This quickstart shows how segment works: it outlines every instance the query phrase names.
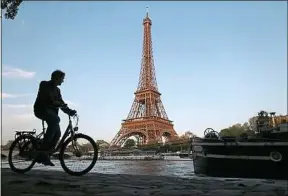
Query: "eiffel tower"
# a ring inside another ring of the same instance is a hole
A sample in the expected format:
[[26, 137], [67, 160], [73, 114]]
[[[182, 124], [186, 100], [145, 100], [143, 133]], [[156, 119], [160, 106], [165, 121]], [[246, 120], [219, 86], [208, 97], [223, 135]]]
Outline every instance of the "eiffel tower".
[[148, 144], [155, 143], [162, 143], [162, 136], [168, 141], [175, 140], [178, 136], [173, 127], [173, 124], [171, 120], [169, 120], [164, 108], [163, 104], [160, 98], [161, 94], [158, 90], [155, 72], [152, 47], [151, 26], [152, 22], [146, 10], [146, 16], [143, 21], [144, 30], [144, 34], [141, 69], [139, 79], [138, 87], [135, 93], [135, 98], [130, 111], [127, 118], [123, 122], [121, 128], [111, 142], [109, 147], [116, 146], [122, 146], [129, 137], [136, 136], [138, 145]]

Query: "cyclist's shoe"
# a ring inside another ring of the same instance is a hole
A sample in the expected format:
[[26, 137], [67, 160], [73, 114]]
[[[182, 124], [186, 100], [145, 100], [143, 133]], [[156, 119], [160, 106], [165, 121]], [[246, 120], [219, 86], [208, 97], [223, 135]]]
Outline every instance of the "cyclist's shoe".
[[36, 158], [37, 159], [35, 159], [37, 163], [41, 163], [46, 166], [55, 166], [51, 161], [48, 155], [43, 154], [39, 154]]
[[55, 166], [51, 161], [50, 159], [45, 159], [47, 160], [42, 161], [42, 164], [46, 166]]

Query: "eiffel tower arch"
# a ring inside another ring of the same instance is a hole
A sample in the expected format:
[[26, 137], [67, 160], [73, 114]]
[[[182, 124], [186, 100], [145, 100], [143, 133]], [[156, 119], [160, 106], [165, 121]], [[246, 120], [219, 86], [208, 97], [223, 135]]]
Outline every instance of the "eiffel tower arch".
[[163, 104], [161, 100], [161, 94], [158, 90], [155, 71], [153, 55], [151, 30], [152, 22], [149, 16], [147, 10], [146, 15], [143, 21], [144, 31], [143, 44], [142, 59], [141, 68], [138, 85], [133, 103], [127, 118], [123, 122], [119, 131], [113, 139], [110, 144], [110, 146], [122, 146], [128, 138], [132, 136], [136, 136], [138, 144], [142, 145], [152, 143], [162, 143], [162, 137], [166, 138], [166, 141], [171, 141], [178, 138], [178, 136], [174, 129], [172, 121], [168, 117]]

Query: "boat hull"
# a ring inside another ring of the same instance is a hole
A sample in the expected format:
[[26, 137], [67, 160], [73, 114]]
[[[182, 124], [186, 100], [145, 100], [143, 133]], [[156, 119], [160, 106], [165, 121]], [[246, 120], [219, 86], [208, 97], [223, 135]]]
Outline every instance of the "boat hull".
[[199, 176], [199, 174], [216, 177], [243, 178], [258, 178], [275, 179], [288, 180], [288, 141], [286, 146], [284, 142], [260, 142], [262, 141], [254, 142], [232, 142], [208, 141], [204, 139], [192, 143], [192, 156], [195, 174]]
[[276, 179], [280, 179], [284, 180], [288, 179], [287, 166], [286, 164], [286, 169], [283, 164], [273, 162], [269, 161], [257, 160], [247, 160], [225, 159], [211, 158], [196, 156], [193, 160], [194, 167], [194, 171], [196, 175], [203, 174], [209, 176], [215, 177], [238, 178], [255, 178]]

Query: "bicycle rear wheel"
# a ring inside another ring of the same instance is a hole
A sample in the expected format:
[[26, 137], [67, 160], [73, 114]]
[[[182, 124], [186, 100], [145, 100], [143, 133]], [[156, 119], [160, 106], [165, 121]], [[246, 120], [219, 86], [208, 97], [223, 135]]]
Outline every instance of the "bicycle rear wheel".
[[[82, 134], [76, 134], [73, 138], [71, 137], [67, 139], [61, 147], [59, 155], [60, 163], [64, 171], [71, 175], [78, 176], [84, 175], [88, 173], [94, 166], [95, 165], [98, 158], [98, 148], [96, 142], [89, 136]], [[74, 171], [73, 165], [75, 164], [79, 169], [80, 167], [80, 171]], [[79, 160], [78, 158], [83, 158], [81, 162], [74, 163]], [[82, 166], [85, 164], [89, 162], [92, 162], [86, 166]], [[87, 142], [82, 142], [82, 144], [81, 145], [81, 140], [85, 140]], [[73, 155], [76, 155], [76, 158], [72, 158]], [[69, 152], [65, 153], [65, 151], [66, 150]]]
[[[36, 138], [30, 135], [24, 135], [15, 139], [12, 143], [9, 150], [8, 159], [9, 165], [12, 171], [16, 172], [17, 173], [22, 173], [20, 174], [27, 172], [32, 169], [36, 162], [34, 157], [32, 153], [36, 151]], [[22, 168], [17, 167], [17, 163], [21, 167], [22, 165]], [[14, 151], [19, 150], [18, 153]], [[16, 161], [14, 163], [14, 159], [15, 157]], [[27, 167], [26, 165], [27, 162]]]

